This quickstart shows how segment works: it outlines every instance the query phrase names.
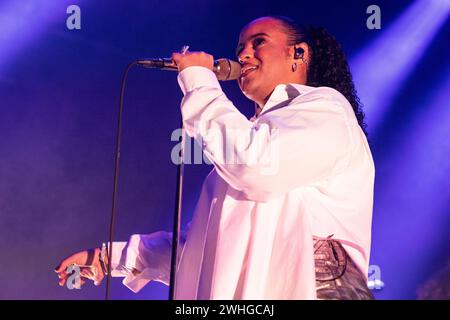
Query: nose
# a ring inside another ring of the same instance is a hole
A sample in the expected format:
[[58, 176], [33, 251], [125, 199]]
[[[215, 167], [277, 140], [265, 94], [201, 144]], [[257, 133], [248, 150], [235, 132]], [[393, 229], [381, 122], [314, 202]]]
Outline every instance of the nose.
[[245, 47], [244, 47], [240, 53], [239, 52], [238, 59], [239, 63], [243, 64], [245, 61], [251, 59], [251, 58], [253, 55], [252, 49], [247, 46]]

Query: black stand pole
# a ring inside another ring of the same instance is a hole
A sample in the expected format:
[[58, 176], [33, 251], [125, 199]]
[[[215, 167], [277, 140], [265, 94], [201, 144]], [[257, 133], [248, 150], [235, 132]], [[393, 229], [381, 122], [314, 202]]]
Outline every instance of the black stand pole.
[[172, 244], [170, 278], [169, 296], [169, 300], [174, 300], [174, 296], [176, 291], [176, 273], [178, 265], [178, 245], [180, 233], [181, 216], [182, 208], [182, 201], [183, 179], [183, 174], [184, 164], [183, 160], [184, 152], [184, 137], [183, 122], [181, 122], [181, 126], [182, 132], [180, 140], [181, 140], [180, 156], [179, 163], [177, 166], [177, 173], [176, 192], [175, 203], [174, 218], [174, 222], [172, 234]]

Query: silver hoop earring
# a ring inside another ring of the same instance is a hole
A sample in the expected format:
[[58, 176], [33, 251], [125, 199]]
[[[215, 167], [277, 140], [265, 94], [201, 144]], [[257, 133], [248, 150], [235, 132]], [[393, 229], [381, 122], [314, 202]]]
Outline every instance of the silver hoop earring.
[[292, 65], [292, 72], [295, 72], [297, 69], [297, 65], [298, 64], [294, 63]]

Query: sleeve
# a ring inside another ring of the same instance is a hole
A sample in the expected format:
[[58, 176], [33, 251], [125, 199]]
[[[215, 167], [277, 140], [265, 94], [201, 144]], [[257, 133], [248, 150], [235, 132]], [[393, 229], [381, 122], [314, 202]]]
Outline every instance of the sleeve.
[[[137, 234], [130, 236], [128, 242], [114, 242], [113, 246], [111, 263], [112, 277], [124, 277], [123, 284], [135, 293], [141, 290], [149, 281], [159, 281], [169, 286], [170, 280], [171, 254], [172, 244], [172, 232], [159, 231], [157, 232], [145, 235]], [[180, 244], [178, 249], [180, 253], [183, 250], [190, 224], [187, 229], [182, 231], [180, 235]]]
[[[297, 105], [293, 102], [287, 107], [263, 114], [254, 122], [249, 121], [228, 99], [223, 92], [213, 72], [206, 68], [193, 66], [185, 69], [179, 73], [178, 80], [184, 95], [181, 105], [184, 127], [188, 135], [197, 139], [206, 155], [215, 166], [218, 173], [230, 186], [244, 193], [249, 200], [266, 202], [271, 198], [287, 192], [294, 188], [310, 184], [339, 173], [348, 163], [351, 146], [351, 139], [346, 110], [341, 102], [331, 94], [315, 93], [305, 95]], [[333, 89], [327, 88], [330, 93]]]

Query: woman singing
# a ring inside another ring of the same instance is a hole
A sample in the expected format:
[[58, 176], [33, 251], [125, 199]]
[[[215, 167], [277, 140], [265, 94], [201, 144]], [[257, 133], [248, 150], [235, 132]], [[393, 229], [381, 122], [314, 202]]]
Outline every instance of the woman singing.
[[[178, 81], [184, 96], [181, 106], [184, 127], [188, 134], [198, 140], [214, 167], [204, 182], [194, 215], [182, 238], [182, 252], [177, 271], [176, 299], [374, 299], [366, 284], [370, 251], [374, 177], [374, 165], [366, 137], [364, 118], [344, 53], [337, 41], [322, 28], [302, 28], [286, 17], [270, 16], [253, 20], [241, 30], [237, 50], [237, 57], [242, 67], [238, 83], [245, 96], [255, 102], [255, 115], [249, 120], [227, 99], [213, 71], [213, 56], [203, 52], [174, 53], [172, 57], [179, 69]], [[111, 263], [112, 275], [125, 277], [124, 284], [136, 292], [152, 279], [169, 284], [171, 243], [171, 233], [161, 231], [147, 235], [132, 235], [128, 242], [114, 242], [112, 261], [101, 257], [101, 248], [79, 252], [64, 260], [57, 268], [61, 286], [67, 281], [66, 267], [72, 264], [82, 265], [82, 276], [99, 284], [104, 276], [105, 265]]]

